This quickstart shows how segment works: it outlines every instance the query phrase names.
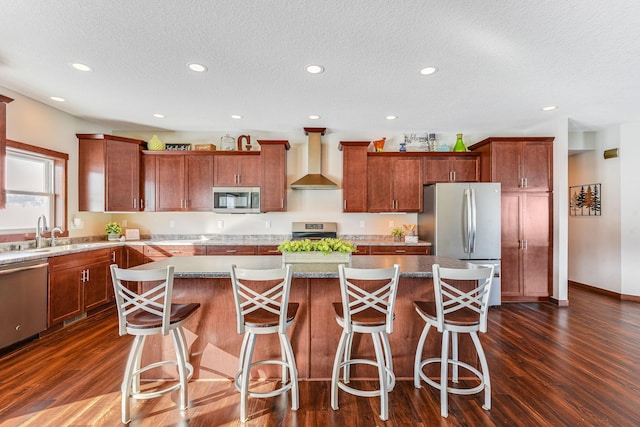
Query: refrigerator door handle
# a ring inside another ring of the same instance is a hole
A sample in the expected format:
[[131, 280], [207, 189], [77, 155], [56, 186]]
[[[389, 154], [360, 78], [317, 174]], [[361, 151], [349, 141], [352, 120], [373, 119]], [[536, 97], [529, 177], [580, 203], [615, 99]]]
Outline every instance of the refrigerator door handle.
[[477, 228], [476, 203], [475, 189], [470, 190], [471, 195], [470, 222], [470, 234], [469, 253], [474, 253], [475, 251], [476, 236]]
[[464, 239], [465, 239], [463, 243], [464, 247], [463, 249], [465, 253], [470, 253], [471, 237], [471, 214], [472, 216], [471, 207], [471, 189], [465, 189], [464, 192], [463, 213], [464, 211], [463, 220], [463, 229]]

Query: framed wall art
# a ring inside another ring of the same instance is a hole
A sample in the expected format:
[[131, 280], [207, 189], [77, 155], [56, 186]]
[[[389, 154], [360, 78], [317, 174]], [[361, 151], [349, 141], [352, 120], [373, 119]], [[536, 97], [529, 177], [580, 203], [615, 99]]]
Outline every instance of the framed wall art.
[[599, 183], [574, 186], [570, 186], [569, 190], [569, 216], [601, 216], [601, 184]]

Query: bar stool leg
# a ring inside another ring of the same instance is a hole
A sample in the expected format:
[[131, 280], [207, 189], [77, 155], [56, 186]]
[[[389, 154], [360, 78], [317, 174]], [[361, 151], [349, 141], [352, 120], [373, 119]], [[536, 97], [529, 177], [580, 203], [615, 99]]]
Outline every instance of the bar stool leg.
[[[146, 336], [142, 335], [140, 342], [135, 351], [134, 369], [131, 373], [139, 372], [141, 366], [142, 352], [146, 338]], [[140, 393], [141, 389], [140, 388], [140, 374], [133, 374], [132, 389], [131, 389], [133, 393]]]
[[414, 368], [414, 388], [421, 388], [421, 373], [422, 355], [425, 342], [431, 325], [427, 323], [424, 328], [421, 334], [418, 344], [415, 357]]
[[482, 408], [486, 410], [491, 410], [491, 387], [490, 378], [486, 356], [484, 352], [478, 336], [476, 332], [469, 333], [470, 334], [476, 348], [477, 353], [480, 360], [483, 380], [484, 384], [485, 402]]
[[346, 384], [350, 382], [350, 369], [352, 365], [345, 363], [351, 359], [352, 348], [354, 333], [348, 334], [346, 345], [344, 351], [344, 360], [345, 364], [343, 368], [343, 382]]
[[340, 369], [341, 362], [344, 356], [345, 348], [346, 343], [349, 338], [349, 334], [343, 329], [336, 353], [333, 366], [331, 388], [331, 406], [333, 410], [338, 410], [338, 385]]
[[379, 332], [382, 341], [382, 345], [384, 352], [387, 372], [386, 370], [386, 374], [388, 387], [388, 392], [392, 391], [395, 385], [395, 381], [391, 374], [393, 371], [393, 364], [388, 336], [385, 332]]
[[285, 344], [281, 335], [279, 333], [278, 335], [280, 344], [281, 354], [281, 359], [283, 363], [287, 363], [287, 365], [283, 364], [282, 367], [282, 372], [281, 376], [282, 380], [282, 384], [285, 385], [287, 383], [288, 379], [288, 368], [289, 370], [288, 362], [288, 358], [287, 353], [285, 348]]
[[442, 331], [442, 336], [441, 367], [440, 389], [441, 405], [441, 417], [448, 417], [448, 370], [449, 358], [448, 360], [450, 332], [447, 330]]
[[173, 330], [170, 332], [173, 342], [176, 355], [177, 365], [179, 375], [180, 391], [180, 402], [179, 409], [186, 410], [188, 406], [188, 394], [187, 379], [188, 375], [186, 365], [186, 350], [180, 337], [178, 331], [179, 328]]
[[[458, 355], [458, 333], [454, 331], [451, 332], [452, 336], [451, 344], [452, 350], [452, 360], [456, 362], [459, 360]], [[459, 371], [457, 363], [452, 363], [452, 383], [459, 383], [459, 377], [458, 373]]]
[[244, 423], [247, 419], [247, 414], [248, 398], [249, 394], [248, 390], [250, 379], [250, 367], [254, 349], [256, 336], [255, 334], [248, 332], [249, 337], [247, 342], [246, 351], [243, 357], [243, 364], [240, 376], [241, 382], [241, 396], [240, 419]]
[[286, 334], [278, 334], [284, 350], [284, 356], [287, 364], [286, 368], [289, 370], [291, 385], [292, 406], [292, 410], [297, 410], [299, 406], [298, 375], [292, 347], [290, 343]]
[[386, 365], [384, 358], [383, 350], [379, 333], [372, 333], [371, 336], [372, 336], [378, 368], [380, 388], [381, 413], [380, 418], [385, 422], [388, 418], [388, 388], [387, 373], [385, 369]]
[[144, 336], [137, 335], [132, 344], [125, 369], [121, 390], [122, 399], [121, 404], [122, 422], [125, 424], [129, 422], [130, 418], [130, 400], [133, 384], [135, 381], [134, 377], [137, 376], [136, 371], [136, 366], [139, 362], [139, 355], [141, 352], [142, 346], [144, 342]]

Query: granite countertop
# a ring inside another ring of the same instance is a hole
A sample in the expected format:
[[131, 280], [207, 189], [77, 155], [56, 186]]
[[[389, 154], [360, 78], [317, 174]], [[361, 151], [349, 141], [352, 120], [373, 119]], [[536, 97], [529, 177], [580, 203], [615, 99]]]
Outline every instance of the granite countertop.
[[[39, 249], [31, 249], [0, 252], [0, 266], [23, 262], [46, 259], [52, 257], [98, 249], [129, 245], [133, 246], [156, 245], [217, 245], [276, 246], [288, 238], [284, 235], [281, 239], [252, 237], [248, 238], [240, 237], [236, 238], [230, 237], [208, 239], [181, 239], [177, 238], [165, 240], [159, 239], [132, 241], [109, 241], [87, 242], [59, 245], [55, 247], [47, 247]], [[398, 242], [391, 239], [381, 238], [355, 238], [343, 237], [343, 240], [359, 245], [373, 246], [377, 245], [412, 246], [431, 246], [430, 242], [421, 241], [414, 243]]]
[[[132, 268], [138, 270], [145, 270], [159, 268], [165, 268], [169, 265], [174, 265], [175, 278], [225, 278], [230, 277], [231, 266], [235, 264], [239, 267], [261, 269], [282, 267], [282, 258], [275, 256], [187, 256], [185, 257], [173, 257], [141, 265]], [[371, 255], [367, 256], [353, 256], [349, 266], [357, 268], [384, 268], [391, 267], [396, 263], [400, 265], [400, 277], [432, 278], [432, 265], [437, 263], [445, 267], [460, 268], [476, 268], [473, 264], [451, 258], [445, 257], [418, 255], [388, 256], [382, 255]], [[338, 264], [326, 263], [317, 263], [311, 264], [292, 264], [294, 278], [338, 278]]]

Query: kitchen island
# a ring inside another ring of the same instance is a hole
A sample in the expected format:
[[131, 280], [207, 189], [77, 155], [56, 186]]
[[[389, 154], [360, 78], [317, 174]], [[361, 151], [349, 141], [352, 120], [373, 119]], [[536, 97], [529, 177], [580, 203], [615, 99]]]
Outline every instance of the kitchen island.
[[[278, 268], [282, 262], [281, 257], [258, 256], [196, 256], [192, 257], [175, 257], [140, 265], [133, 269], [164, 268], [169, 265], [174, 265], [175, 273], [173, 302], [200, 302], [201, 308], [185, 325], [185, 331], [195, 372], [194, 378], [232, 378], [236, 375], [242, 336], [237, 334], [235, 309], [230, 281], [230, 271], [232, 263], [244, 268]], [[296, 319], [289, 331], [299, 373], [299, 378], [308, 380], [329, 379], [341, 329], [336, 322], [332, 302], [340, 302], [340, 294], [337, 264], [292, 264], [293, 276], [290, 301], [300, 303]], [[413, 308], [413, 300], [432, 301], [434, 297], [431, 267], [434, 263], [453, 268], [475, 268], [466, 262], [444, 257], [420, 255], [398, 256], [365, 256], [353, 257], [350, 266], [358, 268], [392, 267], [395, 262], [400, 265], [400, 279], [395, 312], [394, 330], [390, 337], [394, 368], [397, 378], [412, 378], [415, 349], [424, 324]], [[262, 359], [279, 354], [280, 349], [276, 337], [259, 337], [256, 346], [255, 359]], [[368, 336], [355, 336], [352, 354], [367, 358], [374, 358], [373, 349]], [[164, 352], [169, 358], [173, 351], [168, 337], [149, 337], [157, 341], [145, 358], [155, 358], [154, 352]], [[376, 370], [368, 366], [358, 366], [352, 372], [352, 377], [377, 378]], [[425, 346], [425, 354], [439, 354], [439, 334], [432, 333]], [[255, 374], [263, 377], [277, 377], [280, 369], [263, 365]], [[471, 341], [461, 341], [460, 353], [462, 358], [473, 354]]]

